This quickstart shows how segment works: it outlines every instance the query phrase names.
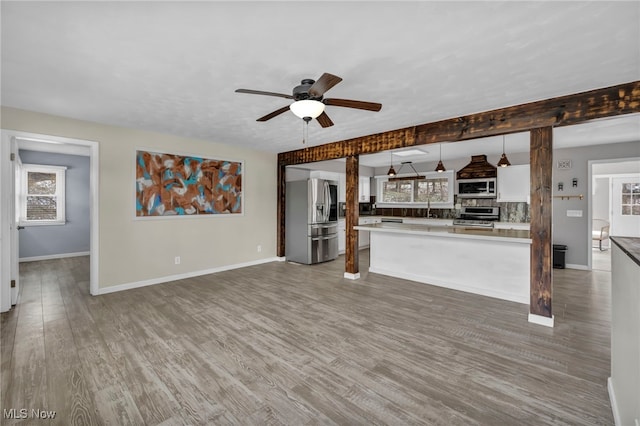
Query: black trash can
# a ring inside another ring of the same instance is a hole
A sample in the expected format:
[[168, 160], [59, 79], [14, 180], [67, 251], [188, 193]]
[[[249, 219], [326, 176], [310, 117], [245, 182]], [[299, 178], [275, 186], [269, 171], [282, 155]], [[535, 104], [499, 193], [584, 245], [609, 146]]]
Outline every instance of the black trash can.
[[565, 254], [567, 250], [567, 245], [553, 244], [553, 268], [565, 269], [566, 265], [565, 260]]

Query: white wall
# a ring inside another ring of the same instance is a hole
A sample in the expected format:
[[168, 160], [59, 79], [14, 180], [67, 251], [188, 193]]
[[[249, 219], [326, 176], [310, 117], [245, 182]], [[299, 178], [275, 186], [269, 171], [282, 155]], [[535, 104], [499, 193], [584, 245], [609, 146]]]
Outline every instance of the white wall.
[[[99, 288], [103, 290], [112, 286], [162, 280], [163, 278], [273, 259], [276, 253], [277, 154], [244, 149], [218, 141], [206, 141], [103, 125], [3, 107], [1, 128], [96, 141], [100, 144], [100, 198], [99, 202], [100, 246]], [[243, 176], [244, 216], [215, 216], [191, 218], [134, 220], [134, 201], [135, 151], [140, 148], [176, 153], [195, 154], [207, 157], [245, 161], [245, 170]], [[174, 265], [174, 256], [181, 256], [181, 265]], [[256, 251], [261, 244], [261, 252]]]

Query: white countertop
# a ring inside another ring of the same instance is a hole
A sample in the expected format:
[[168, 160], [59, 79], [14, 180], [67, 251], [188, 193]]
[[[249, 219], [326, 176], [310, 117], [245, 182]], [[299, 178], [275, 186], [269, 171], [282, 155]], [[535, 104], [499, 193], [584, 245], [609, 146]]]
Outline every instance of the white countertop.
[[454, 238], [502, 241], [513, 243], [531, 244], [530, 232], [526, 230], [482, 228], [452, 226], [445, 226], [418, 224], [400, 223], [378, 223], [376, 224], [371, 224], [355, 226], [354, 229], [361, 231], [377, 232], [396, 233]]

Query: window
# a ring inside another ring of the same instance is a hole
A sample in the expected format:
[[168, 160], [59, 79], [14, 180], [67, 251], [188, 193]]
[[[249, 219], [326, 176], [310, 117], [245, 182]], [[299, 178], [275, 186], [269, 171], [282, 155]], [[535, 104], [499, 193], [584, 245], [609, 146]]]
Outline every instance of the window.
[[621, 200], [621, 215], [640, 215], [640, 184], [636, 183], [622, 183]]
[[417, 180], [410, 175], [399, 177], [404, 177], [407, 179], [395, 180], [389, 180], [388, 176], [377, 177], [377, 200], [380, 200], [376, 204], [383, 207], [387, 205], [390, 207], [406, 206], [407, 207], [422, 207], [428, 204], [433, 208], [453, 208], [453, 186], [454, 182], [453, 171], [447, 171], [442, 173], [431, 172], [427, 173], [423, 173], [426, 179]]
[[20, 223], [24, 225], [56, 225], [65, 223], [65, 175], [66, 167], [41, 165], [23, 164], [21, 180], [22, 184], [21, 198]]

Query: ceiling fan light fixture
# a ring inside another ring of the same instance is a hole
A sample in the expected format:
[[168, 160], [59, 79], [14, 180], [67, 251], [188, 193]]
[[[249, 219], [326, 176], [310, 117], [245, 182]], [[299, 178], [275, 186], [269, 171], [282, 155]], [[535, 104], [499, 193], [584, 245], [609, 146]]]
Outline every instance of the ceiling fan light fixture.
[[505, 153], [505, 137], [503, 134], [503, 152], [500, 159], [497, 164], [498, 167], [506, 167], [511, 165], [511, 164], [507, 158], [506, 154]]
[[321, 115], [324, 111], [326, 105], [320, 101], [307, 99], [294, 102], [289, 107], [292, 112], [298, 117], [303, 119], [307, 117], [314, 119]]

